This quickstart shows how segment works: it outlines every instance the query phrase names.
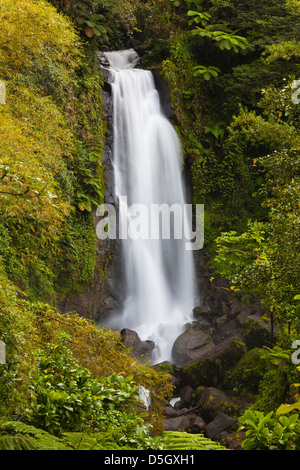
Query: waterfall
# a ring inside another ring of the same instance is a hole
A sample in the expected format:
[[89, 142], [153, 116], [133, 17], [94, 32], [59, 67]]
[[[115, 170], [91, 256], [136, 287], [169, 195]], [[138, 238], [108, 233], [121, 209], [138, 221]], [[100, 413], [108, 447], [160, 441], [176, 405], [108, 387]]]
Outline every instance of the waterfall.
[[[126, 295], [122, 311], [110, 320], [110, 326], [120, 330], [125, 327], [135, 330], [142, 340], [153, 340], [156, 346], [153, 357], [154, 363], [171, 359], [171, 352], [174, 341], [184, 330], [184, 325], [192, 320], [192, 311], [195, 299], [195, 283], [192, 251], [186, 249], [184, 236], [175, 235], [182, 232], [182, 225], [187, 219], [184, 189], [181, 172], [182, 160], [181, 146], [177, 135], [172, 125], [162, 112], [158, 93], [155, 87], [151, 71], [134, 68], [138, 62], [138, 55], [132, 50], [105, 53], [113, 76], [112, 90], [113, 98], [114, 147], [113, 158], [116, 197], [119, 201], [119, 214], [125, 271]], [[159, 218], [149, 217], [162, 203], [166, 209], [172, 207], [182, 208], [177, 217], [171, 212], [169, 218], [171, 231], [169, 237], [163, 235], [164, 214]], [[124, 231], [129, 227], [131, 232]]]

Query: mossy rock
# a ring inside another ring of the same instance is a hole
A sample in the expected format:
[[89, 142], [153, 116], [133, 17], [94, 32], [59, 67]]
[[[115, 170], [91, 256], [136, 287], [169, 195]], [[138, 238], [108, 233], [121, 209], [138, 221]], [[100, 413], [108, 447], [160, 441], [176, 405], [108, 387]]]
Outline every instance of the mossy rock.
[[236, 411], [236, 406], [233, 402], [231, 398], [224, 392], [220, 390], [213, 387], [204, 388], [198, 401], [200, 407], [201, 415], [206, 422], [209, 422], [214, 419], [217, 415], [221, 413], [225, 413], [230, 416], [234, 415]]
[[220, 386], [223, 384], [227, 371], [239, 362], [246, 350], [245, 344], [235, 339], [230, 338], [224, 341], [215, 347], [214, 351], [201, 361], [196, 361], [185, 365], [180, 368], [180, 374], [184, 382], [190, 385], [194, 388], [201, 386]]
[[276, 409], [283, 403], [287, 402], [289, 400], [288, 393], [290, 388], [288, 379], [286, 373], [285, 369], [274, 368], [274, 369], [266, 371], [262, 379], [259, 384], [258, 393], [254, 405], [255, 409], [257, 409], [267, 413]]
[[265, 373], [267, 364], [265, 356], [265, 351], [261, 348], [254, 348], [246, 353], [232, 370], [227, 372], [225, 380], [225, 386], [234, 390], [239, 393], [254, 394], [258, 394], [259, 384], [262, 379]]
[[260, 348], [264, 346], [271, 347], [274, 341], [270, 329], [261, 319], [254, 319], [248, 317], [244, 324], [243, 335], [244, 339], [247, 349]]

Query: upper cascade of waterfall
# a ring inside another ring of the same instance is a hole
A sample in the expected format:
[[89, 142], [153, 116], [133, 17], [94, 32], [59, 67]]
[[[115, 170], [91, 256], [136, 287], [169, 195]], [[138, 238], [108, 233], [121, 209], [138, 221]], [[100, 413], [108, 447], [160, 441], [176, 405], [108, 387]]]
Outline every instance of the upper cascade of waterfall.
[[125, 50], [116, 51], [108, 52], [104, 52], [104, 55], [108, 61], [111, 68], [118, 69], [131, 69], [135, 67], [138, 63], [140, 60], [140, 58], [137, 52], [133, 49], [127, 49]]

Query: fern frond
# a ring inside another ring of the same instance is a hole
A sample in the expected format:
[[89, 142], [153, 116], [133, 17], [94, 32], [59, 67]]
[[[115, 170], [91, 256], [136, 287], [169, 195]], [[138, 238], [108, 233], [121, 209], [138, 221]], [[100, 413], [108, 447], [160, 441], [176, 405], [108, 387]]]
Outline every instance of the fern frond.
[[129, 450], [129, 447], [123, 447], [118, 445], [114, 438], [112, 434], [108, 432], [88, 434], [81, 432], [67, 432], [63, 434], [63, 439], [65, 443], [75, 450]]
[[19, 435], [17, 434], [12, 436], [10, 435], [5, 435], [0, 437], [0, 450], [37, 450], [37, 448], [33, 439], [27, 436]]
[[66, 432], [68, 433], [63, 433], [63, 439], [72, 449], [77, 450], [95, 450], [95, 446], [97, 446], [98, 440], [93, 437], [89, 435], [85, 435], [84, 433], [80, 432]]
[[71, 448], [65, 445], [60, 438], [56, 437], [45, 431], [18, 421], [11, 421], [0, 424], [0, 433], [6, 432], [0, 439], [0, 446], [3, 439], [2, 445], [9, 446], [15, 445], [14, 450], [18, 450], [18, 446], [22, 445], [25, 446], [33, 446], [33, 450], [71, 450]]
[[165, 450], [229, 450], [223, 446], [219, 443], [207, 438], [202, 434], [192, 434], [184, 432], [172, 431], [164, 431], [163, 434], [163, 438], [165, 445]]

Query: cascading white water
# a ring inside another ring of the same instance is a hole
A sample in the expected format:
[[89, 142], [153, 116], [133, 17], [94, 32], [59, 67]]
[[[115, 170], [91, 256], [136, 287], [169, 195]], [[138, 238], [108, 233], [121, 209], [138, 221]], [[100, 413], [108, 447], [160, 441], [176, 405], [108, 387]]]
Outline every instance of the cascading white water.
[[[141, 218], [141, 211], [136, 219], [129, 209], [136, 203], [147, 209], [147, 214], [151, 214], [151, 209], [155, 204], [180, 205], [184, 210], [185, 199], [181, 173], [182, 155], [178, 137], [174, 129], [161, 110], [159, 97], [151, 72], [134, 68], [138, 61], [138, 55], [132, 50], [125, 51], [106, 53], [114, 78], [112, 85], [114, 117], [114, 152], [115, 190], [120, 202], [119, 215], [122, 227], [134, 226], [134, 231], [122, 240], [124, 257], [126, 290], [123, 311], [111, 320], [110, 325], [120, 330], [125, 327], [135, 330], [142, 340], [150, 339], [156, 343], [154, 362], [171, 360], [171, 351], [174, 341], [183, 330], [184, 324], [192, 319], [195, 295], [193, 256], [191, 251], [186, 250], [184, 238], [174, 239], [174, 233], [181, 228], [177, 226], [180, 222], [175, 216], [170, 239], [155, 239], [150, 233], [158, 228], [151, 218], [151, 228], [148, 220]], [[141, 227], [142, 222], [144, 230], [148, 226], [147, 236], [133, 237], [135, 233], [144, 233]]]

